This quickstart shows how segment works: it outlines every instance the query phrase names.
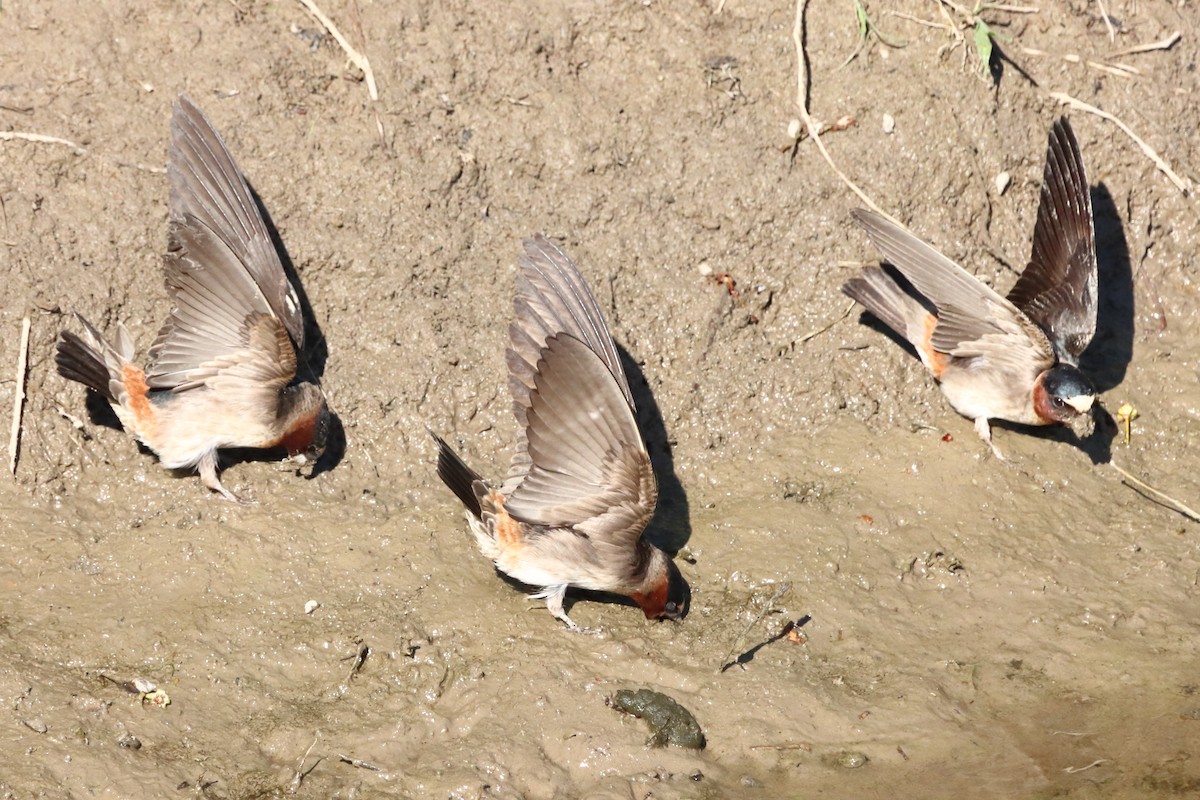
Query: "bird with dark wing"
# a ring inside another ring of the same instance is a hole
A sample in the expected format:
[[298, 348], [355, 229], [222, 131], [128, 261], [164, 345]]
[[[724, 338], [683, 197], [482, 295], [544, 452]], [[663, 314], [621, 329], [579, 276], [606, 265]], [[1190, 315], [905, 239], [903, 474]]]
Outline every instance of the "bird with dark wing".
[[60, 375], [88, 386], [108, 400], [125, 429], [156, 453], [166, 469], [197, 468], [205, 486], [232, 501], [239, 499], [219, 482], [218, 451], [223, 448], [285, 448], [292, 457], [312, 456], [323, 449], [331, 417], [321, 388], [313, 383], [293, 383], [297, 369], [297, 348], [303, 348], [304, 328], [301, 307], [247, 183], [211, 123], [188, 98], [181, 96], [173, 109], [169, 155], [169, 241], [163, 269], [173, 308], [149, 351], [149, 362], [144, 370], [133, 363], [134, 343], [123, 326], [118, 326], [115, 346], [79, 314], [83, 333], [62, 332], [55, 358]]
[[636, 423], [633, 398], [609, 330], [598, 305], [575, 264], [543, 235], [526, 242], [520, 259], [507, 359], [510, 392], [520, 433], [507, 478], [498, 487], [488, 483], [462, 461], [443, 439], [434, 435], [438, 448], [437, 473], [468, 509], [468, 521], [482, 552], [506, 575], [542, 590], [532, 598], [545, 599], [549, 611], [572, 629], [579, 629], [562, 608], [567, 587], [620, 594], [631, 598], [649, 619], [680, 619], [685, 612], [687, 586], [671, 558], [641, 535], [656, 509], [657, 486], [650, 460]]
[[905, 286], [883, 267], [871, 267], [842, 286], [842, 291], [912, 344], [956, 411], [974, 421], [977, 432], [999, 458], [1003, 456], [991, 439], [990, 418], [1030, 425], [1087, 423], [1097, 392], [1078, 366], [1079, 357], [1096, 333], [1097, 267], [1091, 198], [1078, 143], [1067, 119], [1056, 120], [1051, 131], [1030, 261], [1006, 299], [924, 242], [878, 214], [860, 209], [851, 214], [885, 258], [911, 285]]

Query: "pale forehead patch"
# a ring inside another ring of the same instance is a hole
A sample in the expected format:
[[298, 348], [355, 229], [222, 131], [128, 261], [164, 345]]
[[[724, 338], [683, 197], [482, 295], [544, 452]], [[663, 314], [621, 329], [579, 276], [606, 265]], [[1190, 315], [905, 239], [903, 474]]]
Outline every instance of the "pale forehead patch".
[[1079, 395], [1074, 397], [1065, 398], [1065, 402], [1080, 413], [1087, 413], [1091, 408], [1095, 399], [1093, 395]]

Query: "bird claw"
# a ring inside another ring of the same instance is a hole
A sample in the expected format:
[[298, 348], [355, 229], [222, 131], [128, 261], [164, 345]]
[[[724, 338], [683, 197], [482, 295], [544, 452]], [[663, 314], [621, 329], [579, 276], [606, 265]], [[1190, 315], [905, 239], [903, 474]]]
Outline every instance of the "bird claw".
[[600, 628], [581, 627], [570, 618], [562, 606], [567, 586], [564, 584], [556, 586], [546, 587], [540, 592], [530, 596], [529, 599], [534, 600], [545, 599], [547, 608], [554, 617], [562, 621], [572, 632], [595, 635], [601, 632]]
[[992, 440], [990, 425], [987, 418], [979, 418], [974, 421], [974, 426], [977, 433], [984, 442], [988, 444], [995, 458], [1000, 461], [1005, 461], [1007, 460], [998, 447]]
[[566, 624], [569, 631], [576, 633], [590, 635], [598, 635], [602, 633], [602, 628], [598, 627], [588, 627], [580, 626], [563, 613], [561, 616], [555, 615]]
[[256, 501], [248, 498], [239, 496], [227, 489], [218, 481], [214, 481], [211, 483], [204, 481], [206, 486], [211, 490], [219, 495], [224, 499], [233, 503], [244, 506], [250, 506], [257, 505]]

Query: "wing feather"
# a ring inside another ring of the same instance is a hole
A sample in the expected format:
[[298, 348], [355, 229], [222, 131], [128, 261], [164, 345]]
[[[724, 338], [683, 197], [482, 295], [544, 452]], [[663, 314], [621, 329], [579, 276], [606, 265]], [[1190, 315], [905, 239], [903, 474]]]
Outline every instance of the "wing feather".
[[233, 364], [249, 361], [273, 383], [290, 381], [295, 373], [295, 351], [288, 337], [302, 345], [303, 321], [294, 289], [287, 279], [264, 222], [245, 181], [221, 139], [206, 118], [186, 97], [180, 97], [174, 108], [168, 175], [171, 189], [168, 251], [164, 259], [165, 280], [174, 307], [151, 348], [146, 380], [151, 388], [182, 391], [204, 385]]
[[509, 372], [509, 386], [519, 431], [517, 444], [504, 487], [506, 492], [525, 476], [531, 464], [524, 433], [528, 423], [527, 416], [543, 350], [548, 340], [559, 334], [567, 334], [590, 348], [603, 365], [628, 406], [633, 409], [633, 398], [612, 337], [599, 306], [576, 265], [546, 237], [540, 234], [523, 243], [523, 252], [519, 258], [514, 303], [514, 320], [509, 327], [510, 343], [505, 357]]
[[1092, 205], [1080, 148], [1068, 120], [1064, 117], [1055, 122], [1049, 137], [1043, 181], [1030, 261], [1007, 298], [1046, 332], [1060, 359], [1074, 364], [1095, 334], [1098, 290], [1097, 266]]
[[285, 272], [263, 217], [244, 177], [219, 135], [205, 115], [185, 96], [180, 96], [174, 108], [169, 165], [171, 219], [183, 223], [198, 222], [220, 237], [242, 264], [274, 315], [282, 321], [298, 348], [304, 347], [304, 325], [299, 299]]
[[1026, 373], [1032, 364], [1045, 368], [1054, 362], [1053, 350], [1044, 333], [1010, 302], [920, 239], [879, 215], [863, 209], [857, 209], [851, 214], [887, 260], [912, 283], [914, 288], [937, 308], [938, 321], [931, 338], [931, 346], [940, 352], [963, 358], [986, 358], [993, 367]]
[[518, 520], [552, 528], [575, 528], [598, 538], [636, 541], [652, 515], [657, 501], [657, 488], [650, 463], [631, 408], [604, 360], [590, 345], [567, 333], [552, 335], [541, 352], [529, 400], [526, 437], [530, 465], [527, 474], [507, 499], [506, 510]]

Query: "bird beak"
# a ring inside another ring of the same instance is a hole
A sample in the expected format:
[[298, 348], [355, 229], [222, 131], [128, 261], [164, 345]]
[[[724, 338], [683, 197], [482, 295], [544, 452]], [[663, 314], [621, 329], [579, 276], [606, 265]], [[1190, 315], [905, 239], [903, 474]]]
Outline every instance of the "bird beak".
[[1096, 423], [1095, 418], [1095, 414], [1091, 413], [1081, 412], [1080, 414], [1069, 421], [1068, 424], [1072, 431], [1081, 439], [1090, 437], [1094, 432]]

